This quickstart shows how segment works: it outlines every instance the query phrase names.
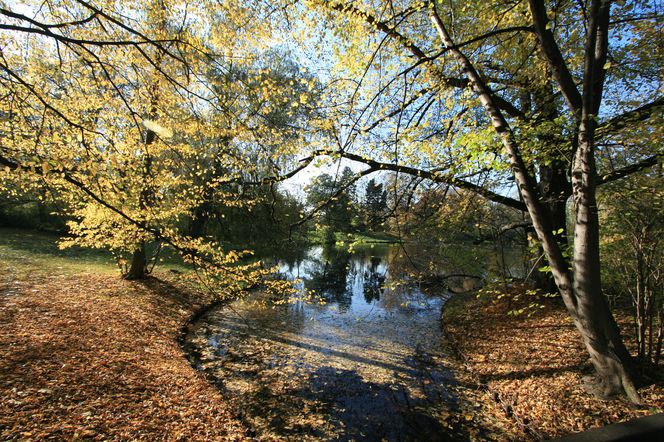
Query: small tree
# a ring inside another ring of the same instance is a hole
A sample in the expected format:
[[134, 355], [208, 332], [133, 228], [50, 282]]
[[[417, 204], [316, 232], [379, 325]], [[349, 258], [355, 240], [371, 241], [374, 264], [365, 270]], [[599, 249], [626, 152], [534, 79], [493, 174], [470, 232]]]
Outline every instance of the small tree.
[[[125, 277], [144, 277], [148, 259], [144, 253], [145, 242], [156, 241], [176, 249], [187, 263], [195, 264], [218, 296], [230, 295], [255, 284], [266, 272], [257, 264], [240, 265], [247, 252], [230, 250], [224, 245], [185, 235], [181, 226], [211, 194], [220, 206], [247, 205], [242, 195], [247, 177], [262, 184], [269, 184], [271, 178], [255, 173], [267, 164], [278, 170], [288, 165], [282, 160], [298, 148], [281, 140], [273, 130], [280, 116], [289, 119], [311, 100], [304, 92], [316, 86], [308, 77], [293, 88], [253, 67], [267, 48], [259, 43], [271, 41], [271, 30], [266, 26], [245, 31], [248, 19], [259, 19], [260, 7], [236, 5], [230, 14], [222, 5], [201, 1], [81, 2], [49, 3], [27, 0], [15, 6], [11, 1], [0, 9], [0, 26], [3, 32], [3, 54], [0, 65], [0, 189], [7, 189], [17, 180], [39, 181], [40, 187], [62, 189], [63, 206], [73, 218], [70, 228], [80, 245], [109, 248], [132, 259], [123, 272]], [[200, 148], [210, 140], [234, 139], [239, 149], [214, 152], [215, 159], [224, 169], [207, 180], [207, 164], [200, 162]], [[223, 96], [212, 83], [211, 71], [242, 72]], [[255, 108], [237, 101], [246, 96], [254, 97]], [[300, 133], [296, 125], [287, 134]]]
[[633, 314], [638, 360], [658, 364], [661, 356], [664, 333], [664, 172], [661, 166], [647, 174], [631, 177], [619, 187], [603, 195], [603, 209], [605, 234], [602, 243], [603, 258], [605, 263], [604, 273], [609, 289], [619, 300], [625, 296], [629, 300]]

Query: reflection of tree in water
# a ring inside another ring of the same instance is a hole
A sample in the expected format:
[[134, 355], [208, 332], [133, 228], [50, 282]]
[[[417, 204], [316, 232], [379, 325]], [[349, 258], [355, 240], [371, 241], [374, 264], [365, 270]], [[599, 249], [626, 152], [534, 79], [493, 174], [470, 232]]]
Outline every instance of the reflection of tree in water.
[[382, 289], [386, 278], [384, 273], [379, 271], [379, 267], [382, 261], [381, 257], [371, 256], [369, 267], [364, 270], [364, 284], [363, 291], [364, 297], [367, 303], [370, 303], [374, 300], [379, 300]]
[[261, 257], [265, 262], [272, 265], [280, 263], [287, 267], [289, 272], [292, 273], [304, 261], [308, 259], [308, 254], [309, 248], [294, 243], [292, 247], [285, 247], [279, 250], [279, 252], [271, 256]]
[[314, 253], [309, 253], [303, 260], [291, 262], [285, 259], [280, 261], [282, 268], [282, 278], [302, 278], [306, 289], [313, 290], [329, 303], [337, 304], [341, 311], [347, 311], [355, 298], [363, 296], [366, 303], [370, 304], [375, 300], [379, 300], [384, 287], [386, 272], [384, 255], [387, 250], [357, 249], [352, 252], [331, 245], [318, 249], [314, 249]]
[[310, 258], [308, 253], [310, 248], [294, 242], [291, 247], [281, 247], [278, 251], [271, 255], [259, 255], [255, 257], [260, 259], [266, 267], [280, 266], [281, 270], [276, 273], [275, 277], [282, 279], [300, 278], [299, 269], [302, 263], [308, 261]]
[[302, 278], [306, 289], [313, 290], [329, 303], [336, 304], [340, 310], [345, 312], [349, 310], [354, 298], [368, 304], [380, 301], [384, 307], [393, 308], [412, 302], [413, 288], [432, 294], [440, 294], [442, 289], [460, 292], [475, 289], [481, 281], [491, 275], [488, 265], [493, 257], [491, 249], [472, 248], [459, 245], [432, 244], [398, 245], [388, 247], [355, 248], [353, 253], [330, 244], [321, 248], [310, 249], [304, 256], [300, 250], [293, 250], [290, 255], [279, 260], [284, 278]]
[[305, 282], [305, 287], [316, 291], [328, 302], [336, 302], [341, 310], [346, 310], [351, 304], [352, 293], [347, 290], [348, 273], [350, 268], [350, 260], [351, 256], [348, 252], [340, 250], [332, 246], [325, 246], [319, 259], [311, 257], [310, 275]]
[[387, 258], [391, 282], [402, 283], [412, 281], [413, 277], [420, 280], [421, 288], [432, 287], [447, 287], [456, 291], [465, 291], [473, 288], [485, 278], [490, 275], [489, 264], [494, 257], [490, 249], [463, 245], [435, 244], [426, 245], [418, 244], [417, 246], [395, 247], [391, 248]]

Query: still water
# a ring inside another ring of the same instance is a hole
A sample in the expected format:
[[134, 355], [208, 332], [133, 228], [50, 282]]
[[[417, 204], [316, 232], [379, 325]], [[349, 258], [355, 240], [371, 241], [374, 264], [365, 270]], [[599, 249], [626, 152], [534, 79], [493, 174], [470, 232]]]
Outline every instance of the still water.
[[[247, 425], [260, 438], [293, 440], [314, 439], [337, 440], [466, 440], [467, 434], [458, 424], [460, 402], [454, 392], [455, 379], [447, 367], [449, 360], [440, 321], [441, 309], [450, 292], [440, 289], [425, 291], [408, 277], [414, 260], [399, 246], [377, 246], [349, 252], [333, 248], [313, 247], [297, 258], [278, 262], [282, 277], [297, 281], [298, 295], [285, 304], [276, 305], [260, 293], [253, 293], [246, 298], [212, 310], [198, 322], [188, 338], [196, 363], [234, 404]], [[462, 287], [474, 281], [456, 277], [456, 284]], [[315, 301], [302, 301], [304, 293], [315, 293]]]

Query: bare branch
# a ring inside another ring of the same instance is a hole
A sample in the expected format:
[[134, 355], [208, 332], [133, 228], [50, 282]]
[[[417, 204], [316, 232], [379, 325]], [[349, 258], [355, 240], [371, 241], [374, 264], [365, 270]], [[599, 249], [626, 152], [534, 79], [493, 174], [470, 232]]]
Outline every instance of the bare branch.
[[511, 223], [501, 227], [501, 228], [496, 231], [490, 233], [482, 236], [478, 238], [474, 241], [474, 244], [479, 244], [485, 241], [494, 240], [498, 237], [503, 235], [510, 231], [522, 228], [527, 230], [533, 228], [532, 223], [530, 222], [514, 222], [516, 223]]
[[429, 171], [403, 165], [381, 162], [352, 153], [333, 150], [321, 150], [314, 152], [313, 156], [322, 156], [341, 157], [365, 164], [377, 171], [382, 170], [396, 172], [427, 179], [433, 182], [448, 184], [458, 188], [470, 191], [482, 196], [487, 199], [516, 209], [522, 211], [526, 211], [526, 206], [522, 201], [499, 194], [476, 184], [435, 171]]

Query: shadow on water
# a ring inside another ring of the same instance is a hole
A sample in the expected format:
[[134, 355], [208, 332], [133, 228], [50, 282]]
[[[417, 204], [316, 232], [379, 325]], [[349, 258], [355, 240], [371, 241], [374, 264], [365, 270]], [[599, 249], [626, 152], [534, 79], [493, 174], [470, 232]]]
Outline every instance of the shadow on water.
[[[423, 409], [442, 400], [451, 400], [451, 398], [441, 398], [439, 389], [432, 388], [426, 397], [414, 397], [400, 384], [384, 384], [367, 381], [354, 370], [340, 370], [333, 367], [323, 366], [310, 373], [302, 388], [295, 394], [320, 401], [335, 427], [345, 429], [342, 438], [360, 440], [446, 440], [447, 430], [440, 422], [428, 414]], [[442, 382], [451, 380], [440, 371], [432, 371], [428, 374]]]
[[459, 410], [459, 401], [453, 392], [454, 378], [448, 368], [448, 357], [440, 324], [440, 311], [447, 297], [446, 293], [430, 296], [408, 281], [407, 273], [400, 265], [403, 258], [396, 247], [376, 247], [351, 254], [334, 248], [314, 248], [293, 261], [280, 261], [280, 274], [295, 281], [302, 294], [313, 290], [325, 303], [311, 303], [296, 299], [282, 305], [272, 305], [259, 293], [211, 311], [198, 322], [188, 338], [198, 365], [233, 402], [249, 427], [262, 437], [291, 440], [310, 438], [344, 440], [468, 440], [468, 436], [453, 417]]

